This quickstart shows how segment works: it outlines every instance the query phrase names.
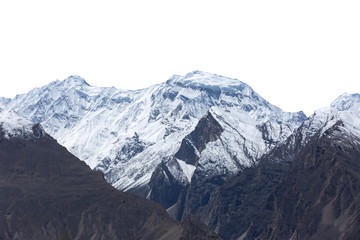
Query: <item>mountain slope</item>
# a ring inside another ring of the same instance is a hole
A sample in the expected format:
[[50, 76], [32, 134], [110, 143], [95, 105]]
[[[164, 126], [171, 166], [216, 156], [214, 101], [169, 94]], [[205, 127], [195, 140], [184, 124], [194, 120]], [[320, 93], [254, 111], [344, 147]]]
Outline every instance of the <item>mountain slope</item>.
[[151, 191], [148, 198], [160, 203], [165, 207], [174, 218], [181, 220], [191, 213], [201, 217], [202, 209], [206, 208], [207, 204], [212, 196], [215, 189], [243, 169], [256, 164], [261, 157], [287, 138], [293, 130], [303, 119], [301, 115], [270, 111], [260, 116], [237, 106], [232, 106], [225, 109], [217, 107], [210, 108], [206, 115], [200, 120], [193, 131], [183, 139], [179, 149], [173, 156], [166, 158], [158, 167], [152, 176], [150, 183]]
[[[176, 154], [181, 147], [182, 142], [196, 127], [200, 119], [210, 112], [221, 123], [224, 130], [224, 139], [229, 142], [228, 153], [244, 142], [249, 153], [244, 159], [241, 155], [235, 160], [229, 160], [227, 165], [232, 167], [235, 163], [237, 168], [227, 167], [223, 169], [231, 169], [233, 173], [237, 172], [242, 166], [252, 164], [265, 152], [272, 148], [275, 144], [288, 136], [295, 127], [299, 126], [305, 118], [304, 113], [285, 113], [262, 98], [247, 85], [240, 81], [213, 74], [195, 71], [183, 76], [174, 76], [164, 83], [145, 89], [133, 91], [118, 90], [114, 88], [100, 88], [91, 86], [78, 76], [72, 76], [63, 81], [55, 81], [46, 86], [33, 90], [26, 94], [16, 96], [7, 106], [30, 119], [43, 125], [44, 129], [75, 155], [86, 162], [93, 169], [101, 170], [104, 174], [107, 181], [120, 190], [136, 192], [141, 195], [148, 196], [151, 191], [150, 183], [151, 177], [163, 160]], [[195, 167], [185, 161], [179, 161], [176, 174], [186, 182], [190, 182]], [[233, 132], [238, 139], [227, 139]], [[242, 132], [250, 125], [252, 132]], [[255, 147], [251, 147], [254, 142], [258, 143]], [[244, 155], [242, 150], [236, 152]], [[216, 161], [217, 166], [223, 165]], [[236, 134], [237, 129], [242, 130]], [[241, 124], [241, 129], [236, 124]]]
[[284, 142], [280, 144], [263, 157], [258, 165], [246, 169], [219, 188], [202, 213], [197, 215], [225, 239], [357, 239], [360, 233], [359, 227], [360, 221], [360, 146], [359, 109], [356, 104], [343, 104], [349, 102], [354, 103], [358, 102], [358, 95], [346, 95], [340, 97], [332, 103], [332, 107], [319, 110], [307, 120]]
[[192, 218], [182, 224], [173, 221], [167, 214], [165, 210], [155, 203], [133, 195], [117, 191], [103, 179], [103, 175], [99, 172], [92, 171], [86, 164], [75, 157], [59, 144], [43, 130], [39, 124], [32, 124], [27, 120], [20, 117], [14, 112], [1, 107], [0, 112], [0, 212], [4, 214], [0, 215], [0, 239], [59, 239], [67, 235], [72, 239], [212, 239], [217, 237]]

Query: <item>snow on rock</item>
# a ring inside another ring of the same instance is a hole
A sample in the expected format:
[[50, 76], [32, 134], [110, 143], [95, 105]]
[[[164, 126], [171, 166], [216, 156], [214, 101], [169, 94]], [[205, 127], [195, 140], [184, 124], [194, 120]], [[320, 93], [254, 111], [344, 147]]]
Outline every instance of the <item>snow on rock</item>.
[[358, 109], [352, 109], [338, 110], [332, 107], [323, 108], [316, 111], [310, 118], [309, 122], [304, 122], [309, 126], [307, 135], [315, 135], [315, 133], [319, 133], [319, 137], [321, 137], [331, 128], [340, 123], [339, 129], [340, 127], [342, 131], [338, 134], [344, 134], [346, 133], [360, 139], [360, 120], [359, 116], [360, 112], [360, 108]]
[[[209, 175], [231, 175], [235, 174], [243, 168], [256, 164], [258, 159], [273, 148], [280, 142], [286, 140], [296, 127], [299, 126], [302, 120], [293, 121], [293, 118], [286, 118], [277, 108], [273, 109], [262, 109], [258, 106], [251, 110], [235, 107], [227, 107], [224, 109], [217, 107], [212, 107], [209, 111], [214, 117], [224, 130], [217, 141], [209, 142], [206, 147], [201, 153], [199, 160], [199, 169]], [[260, 112], [261, 117], [251, 111]], [[249, 102], [244, 104], [251, 104]], [[273, 107], [271, 105], [266, 106]]]
[[183, 172], [187, 178], [188, 182], [191, 182], [191, 179], [193, 175], [195, 170], [196, 170], [196, 167], [190, 164], [188, 164], [181, 160], [177, 159], [177, 161], [179, 164]]
[[0, 103], [0, 130], [1, 134], [4, 138], [9, 139], [14, 137], [18, 138], [33, 139], [41, 138], [47, 134], [45, 132], [40, 124], [35, 124], [29, 120], [23, 117], [18, 115], [14, 110], [9, 110], [7, 107]]
[[6, 138], [24, 136], [32, 134], [33, 130], [32, 128], [33, 128], [34, 123], [18, 115], [15, 111], [11, 110], [8, 110], [5, 106], [1, 105], [0, 106], [0, 128], [4, 131], [4, 135]]
[[[349, 94], [345, 93], [333, 101], [329, 107], [322, 108], [317, 110], [299, 127], [297, 131], [292, 134], [288, 139], [294, 144], [289, 144], [289, 146], [295, 145], [295, 141], [300, 135], [301, 146], [305, 146], [315, 135], [319, 138], [326, 136], [333, 137], [337, 135], [341, 138], [345, 137], [359, 144], [360, 144], [360, 94]], [[337, 129], [339, 131], [333, 131], [333, 129]]]
[[[120, 90], [113, 87], [97, 87], [89, 85], [85, 80], [77, 76], [72, 76], [62, 81], [55, 81], [46, 86], [34, 89], [26, 94], [19, 95], [7, 103], [7, 107], [30, 119], [36, 123], [41, 123], [45, 130], [75, 155], [86, 162], [92, 169], [102, 170], [107, 181], [122, 190], [129, 190], [146, 185], [149, 181], [154, 170], [165, 157], [174, 155], [179, 149], [183, 139], [194, 130], [199, 121], [210, 109], [224, 128], [225, 132], [220, 140], [211, 144], [226, 144], [229, 159], [239, 159], [231, 164], [239, 164], [248, 165], [250, 160], [256, 158], [276, 143], [284, 138], [307, 117], [302, 112], [296, 113], [286, 113], [269, 103], [255, 92], [250, 86], [238, 80], [200, 71], [195, 71], [184, 76], [174, 76], [167, 81], [142, 90]], [[193, 167], [179, 163], [189, 182], [193, 171]], [[237, 151], [238, 146], [245, 144], [246, 153]], [[252, 146], [258, 139], [262, 139], [259, 144]], [[203, 168], [206, 164], [201, 161]]]
[[331, 103], [331, 107], [335, 108], [340, 111], [346, 111], [354, 113], [360, 115], [360, 94], [350, 94], [344, 93], [344, 94], [340, 96]]

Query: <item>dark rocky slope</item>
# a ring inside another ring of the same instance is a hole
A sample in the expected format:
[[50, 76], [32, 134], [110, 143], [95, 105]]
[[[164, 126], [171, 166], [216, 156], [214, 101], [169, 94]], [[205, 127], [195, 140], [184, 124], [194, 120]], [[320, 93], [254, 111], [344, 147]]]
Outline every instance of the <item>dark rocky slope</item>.
[[276, 148], [263, 158], [258, 166], [246, 169], [240, 174], [224, 184], [210, 201], [207, 208], [198, 216], [225, 239], [359, 239], [360, 233], [360, 165], [360, 140], [350, 133], [342, 132], [343, 121], [339, 121], [321, 135], [319, 130], [305, 145], [301, 145], [302, 134], [301, 129], [289, 139], [287, 143]]
[[182, 224], [171, 219], [163, 208], [152, 202], [130, 194], [120, 192], [104, 181], [102, 173], [91, 170], [86, 164], [75, 157], [42, 130], [39, 125], [34, 125], [33, 134], [9, 138], [5, 136], [4, 132], [0, 125], [0, 239], [59, 239], [65, 236], [70, 236], [70, 239], [190, 239], [216, 239], [216, 236], [196, 220], [190, 218]]
[[[170, 214], [174, 216], [177, 220], [182, 220], [186, 218], [187, 214], [183, 216], [184, 209], [180, 206], [184, 206], [183, 200], [187, 190], [191, 184], [187, 181], [183, 181], [183, 179], [178, 177], [179, 170], [175, 171], [171, 171], [171, 169], [179, 169], [181, 168], [176, 159], [180, 159], [186, 163], [196, 167], [198, 165], [199, 155], [206, 147], [206, 144], [210, 142], [218, 139], [223, 130], [219, 124], [209, 112], [204, 117], [200, 119], [195, 129], [187, 136], [183, 139], [180, 147], [176, 154], [173, 156], [165, 158], [158, 166], [152, 175], [149, 185], [152, 191], [148, 198], [158, 203], [159, 203], [167, 209], [172, 207]], [[197, 170], [195, 172], [195, 179], [199, 174], [203, 173]], [[198, 192], [195, 194], [202, 194], [202, 192]]]

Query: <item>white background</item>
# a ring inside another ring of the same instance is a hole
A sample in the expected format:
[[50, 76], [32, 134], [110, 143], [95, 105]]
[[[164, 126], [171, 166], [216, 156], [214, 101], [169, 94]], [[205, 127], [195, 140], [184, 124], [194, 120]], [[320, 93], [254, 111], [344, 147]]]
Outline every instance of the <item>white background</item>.
[[63, 1], [24, 1], [0, 1], [0, 96], [13, 97], [19, 93], [24, 93], [35, 87], [39, 87], [57, 79], [62, 80], [73, 74], [82, 76], [89, 84], [97, 86], [113, 86], [124, 89], [135, 89], [142, 88], [165, 81], [174, 74], [183, 75], [194, 70], [206, 71], [238, 79], [246, 83], [271, 103], [287, 111], [304, 110], [306, 114], [311, 114], [315, 109], [327, 106], [339, 95], [345, 92], [351, 93], [360, 92], [360, 1], [319, 1], [313, 0], [287, 1], [235, 1], [189, 0], [175, 1], [170, 0], [94, 1]]

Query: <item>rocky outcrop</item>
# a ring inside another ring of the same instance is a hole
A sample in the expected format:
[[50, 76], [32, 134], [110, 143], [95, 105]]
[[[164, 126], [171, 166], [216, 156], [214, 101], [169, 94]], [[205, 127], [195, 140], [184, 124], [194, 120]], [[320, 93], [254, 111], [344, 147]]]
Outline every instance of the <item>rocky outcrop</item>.
[[176, 204], [182, 199], [189, 184], [192, 181], [193, 175], [187, 176], [178, 161], [183, 161], [185, 165], [190, 165], [195, 170], [201, 153], [206, 147], [207, 143], [217, 140], [223, 131], [222, 127], [220, 125], [215, 119], [209, 111], [204, 117], [199, 120], [199, 122], [193, 131], [187, 136], [183, 140], [179, 149], [175, 155], [164, 159], [154, 172], [151, 178], [149, 185], [151, 189], [151, 192], [148, 198], [159, 203], [167, 209], [171, 207], [173, 208], [169, 212], [176, 218], [181, 220], [183, 219], [176, 216], [182, 215], [183, 210]]
[[217, 140], [220, 136], [223, 131], [223, 129], [209, 111], [204, 117], [200, 119], [197, 125], [193, 131], [188, 135], [184, 138], [179, 149], [175, 155], [176, 158], [185, 161], [186, 163], [196, 166], [201, 153], [206, 147], [207, 143]]
[[188, 182], [187, 181], [186, 176], [177, 174], [181, 174], [181, 168], [175, 157], [170, 157], [165, 159], [164, 159], [162, 163], [157, 167], [152, 176], [149, 185], [151, 191], [148, 198], [160, 204], [167, 209], [174, 205], [177, 201], [181, 192], [186, 188]]

